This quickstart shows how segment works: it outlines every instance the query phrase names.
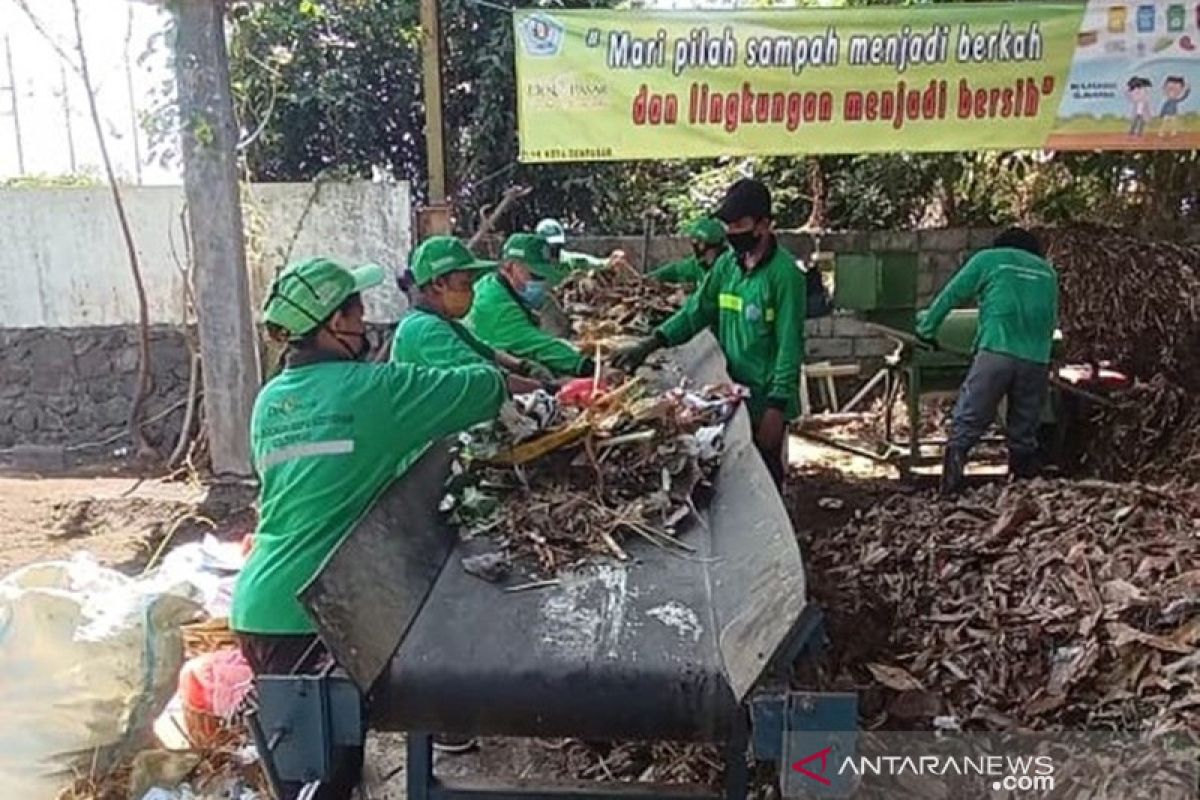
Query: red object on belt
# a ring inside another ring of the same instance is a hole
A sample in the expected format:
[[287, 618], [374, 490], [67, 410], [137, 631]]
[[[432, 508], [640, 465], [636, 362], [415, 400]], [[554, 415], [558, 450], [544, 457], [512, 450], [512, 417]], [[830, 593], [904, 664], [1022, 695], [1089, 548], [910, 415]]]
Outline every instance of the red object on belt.
[[609, 390], [606, 382], [602, 380], [597, 384], [593, 393], [593, 378], [578, 378], [565, 383], [557, 394], [557, 399], [562, 405], [583, 408], [589, 407], [596, 397], [604, 394]]

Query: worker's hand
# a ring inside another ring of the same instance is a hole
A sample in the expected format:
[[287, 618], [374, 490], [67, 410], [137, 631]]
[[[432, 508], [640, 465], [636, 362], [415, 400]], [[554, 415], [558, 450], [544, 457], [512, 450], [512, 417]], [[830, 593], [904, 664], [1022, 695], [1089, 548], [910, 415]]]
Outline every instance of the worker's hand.
[[771, 407], [767, 409], [760, 421], [755, 432], [755, 441], [761, 450], [773, 453], [780, 451], [786, 434], [786, 421], [784, 411], [778, 408]]
[[612, 365], [617, 369], [627, 372], [633, 372], [644, 362], [649, 355], [659, 348], [659, 342], [656, 337], [650, 336], [643, 338], [632, 344], [616, 349], [612, 355]]
[[539, 362], [531, 359], [522, 359], [517, 366], [516, 371], [523, 375], [537, 380], [543, 383], [552, 382], [556, 376], [551, 370]]
[[508, 374], [506, 377], [507, 388], [510, 395], [525, 394], [531, 393], [543, 388], [543, 382], [535, 379], [514, 374]]

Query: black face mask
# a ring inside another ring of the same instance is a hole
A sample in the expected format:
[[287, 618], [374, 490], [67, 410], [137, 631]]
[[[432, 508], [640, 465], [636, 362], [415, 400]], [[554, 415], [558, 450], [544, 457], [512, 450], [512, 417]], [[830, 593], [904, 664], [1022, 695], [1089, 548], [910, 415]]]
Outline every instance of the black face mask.
[[727, 233], [727, 239], [731, 247], [740, 255], [744, 255], [754, 250], [759, 243], [760, 239], [759, 235], [752, 229], [746, 231], [735, 233]]
[[[371, 350], [371, 344], [365, 332], [361, 333], [345, 331], [339, 331], [329, 326], [328, 330], [349, 353], [354, 360], [359, 361], [365, 359]], [[349, 340], [357, 338], [358, 345], [352, 345]]]

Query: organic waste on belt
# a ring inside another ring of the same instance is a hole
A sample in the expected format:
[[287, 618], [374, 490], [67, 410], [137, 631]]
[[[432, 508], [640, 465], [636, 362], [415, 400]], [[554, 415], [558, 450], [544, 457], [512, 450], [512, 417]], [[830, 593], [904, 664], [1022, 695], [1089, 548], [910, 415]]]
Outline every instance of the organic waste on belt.
[[[696, 510], [697, 489], [707, 484], [719, 463], [725, 424], [743, 397], [740, 388], [730, 385], [708, 386], [695, 391], [682, 386], [663, 393], [648, 393], [636, 379], [596, 399], [587, 409], [567, 408], [545, 393], [517, 397], [496, 424], [480, 426], [463, 435], [456, 472], [443, 505], [463, 537], [492, 536], [506, 558], [527, 565], [533, 574], [542, 578], [599, 554], [626, 561], [625, 541], [633, 536], [684, 554], [694, 548], [678, 536]], [[463, 564], [473, 574], [494, 580], [506, 572], [493, 560]]]

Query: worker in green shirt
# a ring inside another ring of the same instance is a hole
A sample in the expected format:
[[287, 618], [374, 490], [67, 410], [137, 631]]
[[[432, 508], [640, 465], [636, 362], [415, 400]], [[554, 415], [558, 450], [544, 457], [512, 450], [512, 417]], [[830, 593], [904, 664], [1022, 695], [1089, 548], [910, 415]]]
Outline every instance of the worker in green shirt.
[[1032, 477], [1038, 472], [1037, 429], [1049, 379], [1049, 364], [1058, 310], [1058, 277], [1055, 268], [1045, 259], [1042, 245], [1034, 235], [1022, 228], [1010, 228], [995, 238], [993, 246], [973, 255], [926, 309], [918, 315], [916, 334], [934, 346], [939, 328], [951, 310], [970, 301], [978, 300], [979, 318], [972, 365], [958, 395], [952, 416], [951, 434], [943, 456], [942, 492], [955, 495], [963, 487], [965, 467], [970, 451], [994, 421], [1000, 401], [1007, 398], [1006, 437], [1010, 475], [1016, 478]]
[[[484, 363], [441, 370], [394, 363], [369, 363], [362, 360], [368, 350], [361, 291], [382, 282], [383, 270], [374, 264], [350, 270], [328, 259], [316, 258], [288, 266], [273, 282], [263, 313], [269, 334], [287, 345], [285, 368], [259, 391], [251, 417], [250, 445], [253, 464], [260, 481], [259, 520], [251, 552], [234, 588], [230, 624], [255, 675], [317, 672], [329, 656], [297, 595], [380, 494], [409, 468], [433, 441], [495, 417], [507, 395], [500, 371]], [[339, 756], [333, 780], [316, 795], [322, 798], [349, 798], [361, 774], [362, 748], [350, 748]], [[303, 787], [288, 784], [283, 797], [295, 798]]]
[[561, 265], [564, 274], [578, 270], [593, 270], [617, 267], [632, 271], [626, 259], [625, 252], [616, 249], [605, 259], [585, 253], [565, 249], [566, 241], [565, 227], [557, 219], [545, 218], [538, 222], [535, 228], [535, 233], [544, 238], [550, 246], [550, 260]]
[[649, 273], [649, 277], [664, 283], [698, 285], [722, 253], [727, 249], [724, 228], [718, 220], [706, 217], [691, 222], [683, 227], [682, 233], [690, 239], [692, 253], [686, 258], [663, 265]]
[[536, 362], [559, 376], [583, 376], [592, 374], [595, 363], [568, 342], [541, 330], [537, 310], [545, 301], [549, 285], [555, 283], [562, 274], [558, 265], [551, 260], [549, 246], [544, 238], [536, 234], [518, 233], [509, 237], [502, 248], [502, 262], [499, 271], [487, 274], [476, 283], [474, 301], [466, 320], [467, 325], [478, 338], [493, 348], [507, 352], [523, 360]]
[[779, 244], [773, 232], [770, 191], [759, 181], [743, 178], [731, 186], [715, 216], [726, 224], [726, 235], [731, 248], [720, 256], [682, 308], [660, 326], [652, 335], [615, 353], [614, 366], [632, 370], [659, 347], [680, 345], [711, 325], [724, 352], [730, 377], [750, 390], [748, 405], [756, 444], [777, 484], [783, 481], [786, 459], [786, 422], [798, 415], [800, 368], [803, 360], [806, 311], [806, 283], [793, 255]]
[[391, 351], [392, 361], [430, 367], [451, 367], [472, 364], [486, 364], [498, 366], [507, 373], [508, 390], [513, 393], [531, 392], [539, 388], [554, 390], [552, 372], [535, 361], [523, 360], [494, 349], [477, 339], [460, 321], [469, 311], [474, 301], [474, 284], [481, 275], [496, 268], [496, 262], [477, 260], [462, 242], [452, 236], [434, 236], [422, 243], [413, 254], [410, 267], [414, 286], [414, 306], [401, 320], [394, 335]]

